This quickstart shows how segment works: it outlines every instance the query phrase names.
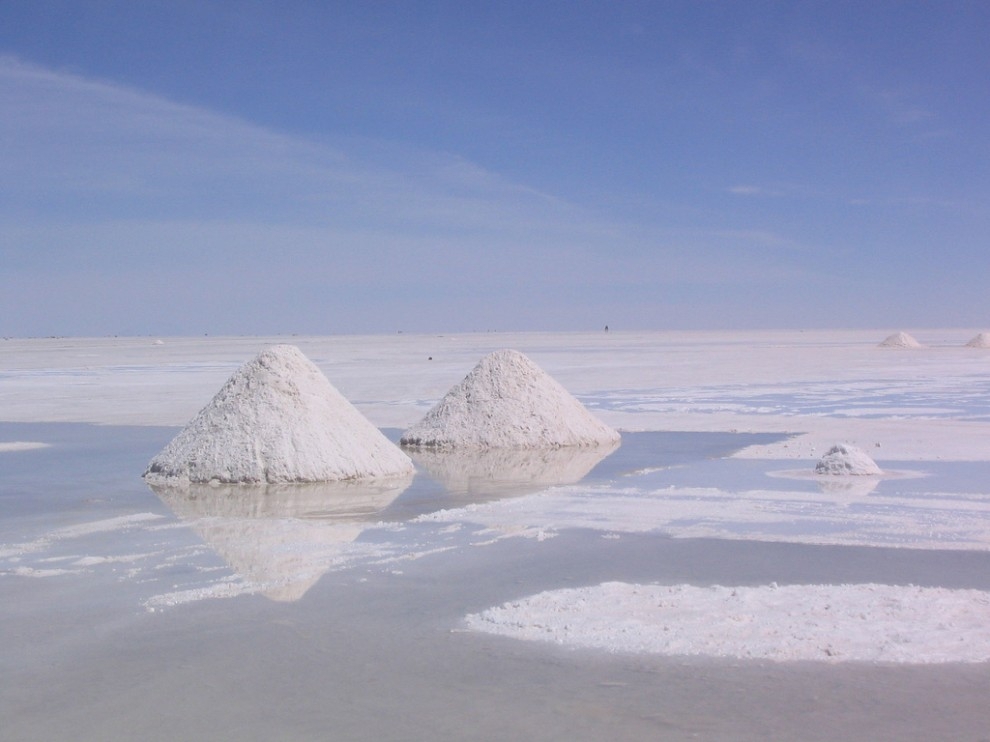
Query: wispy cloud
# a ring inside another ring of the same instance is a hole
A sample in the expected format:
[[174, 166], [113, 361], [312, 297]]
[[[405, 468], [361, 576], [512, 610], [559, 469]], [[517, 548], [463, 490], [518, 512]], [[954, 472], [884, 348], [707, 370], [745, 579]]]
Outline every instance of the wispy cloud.
[[0, 185], [6, 197], [0, 205], [0, 242], [6, 271], [0, 279], [0, 314], [38, 317], [31, 332], [59, 331], [68, 324], [92, 333], [122, 315], [130, 332], [171, 317], [177, 328], [192, 325], [203, 315], [225, 323], [228, 331], [273, 331], [301, 317], [318, 317], [329, 310], [365, 327], [408, 310], [430, 315], [434, 325], [488, 325], [487, 317], [515, 318], [518, 326], [539, 306], [581, 304], [591, 288], [604, 293], [625, 286], [717, 285], [784, 280], [794, 268], [780, 265], [780, 249], [788, 240], [758, 230], [740, 231], [727, 224], [688, 230], [607, 215], [503, 177], [461, 157], [378, 142], [312, 141], [121, 86], [2, 58], [0, 67]]
[[526, 187], [517, 186], [456, 157], [396, 149], [385, 166], [374, 153], [363, 154], [359, 146], [336, 147], [278, 133], [235, 118], [176, 103], [127, 88], [45, 69], [7, 58], [0, 59], [0, 97], [6, 113], [0, 123], [3, 156], [0, 171], [6, 190], [18, 198], [7, 210], [18, 208], [21, 219], [37, 214], [69, 221], [142, 216], [153, 219], [175, 217], [271, 219], [317, 224], [401, 223], [405, 226], [443, 223], [445, 227], [466, 229], [505, 226], [516, 219], [556, 221], [571, 209], [566, 203]]

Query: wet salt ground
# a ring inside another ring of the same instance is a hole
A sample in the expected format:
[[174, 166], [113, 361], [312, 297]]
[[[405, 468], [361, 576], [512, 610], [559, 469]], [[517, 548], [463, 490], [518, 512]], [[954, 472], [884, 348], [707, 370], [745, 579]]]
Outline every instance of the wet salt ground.
[[[668, 537], [658, 534], [562, 528], [553, 538], [488, 538], [478, 524], [403, 523], [401, 529], [369, 529], [360, 538], [370, 553], [327, 572], [296, 602], [276, 602], [257, 595], [192, 602], [152, 613], [141, 602], [163, 590], [231, 577], [231, 569], [185, 524], [176, 518], [137, 478], [147, 460], [175, 433], [174, 429], [54, 425], [0, 425], [0, 440], [45, 440], [51, 448], [0, 454], [0, 544], [39, 542], [37, 551], [0, 559], [0, 591], [5, 639], [0, 664], [5, 680], [0, 700], [5, 735], [11, 739], [438, 739], [837, 739], [982, 739], [990, 725], [990, 672], [985, 665], [924, 667], [783, 665], [710, 659], [666, 659], [539, 646], [459, 631], [463, 615], [549, 589], [610, 581], [743, 585], [871, 582], [990, 589], [988, 552], [845, 547]], [[765, 476], [781, 462], [722, 459], [737, 446], [762, 439], [751, 435], [669, 434], [626, 435], [626, 444], [595, 468], [583, 483], [590, 487], [728, 486], [795, 490], [815, 485]], [[986, 465], [924, 464], [926, 478], [882, 481], [877, 489], [924, 497], [929, 490], [980, 496], [978, 480]], [[397, 521], [466, 503], [422, 476], [380, 515]], [[96, 555], [109, 559], [144, 555], [144, 562], [93, 563], [72, 574], [33, 579], [12, 574], [14, 567], [63, 567]], [[152, 515], [122, 528], [45, 541], [46, 534], [87, 523]]]
[[589, 405], [592, 409], [631, 412], [649, 411], [667, 413], [689, 410], [696, 413], [732, 412], [737, 414], [782, 416], [821, 415], [837, 418], [892, 419], [949, 419], [985, 422], [990, 420], [990, 380], [982, 373], [947, 378], [937, 375], [907, 379], [897, 378], [880, 378], [848, 379], [838, 384], [834, 381], [815, 381], [760, 384], [709, 385], [688, 390], [660, 389], [613, 390], [597, 396]]

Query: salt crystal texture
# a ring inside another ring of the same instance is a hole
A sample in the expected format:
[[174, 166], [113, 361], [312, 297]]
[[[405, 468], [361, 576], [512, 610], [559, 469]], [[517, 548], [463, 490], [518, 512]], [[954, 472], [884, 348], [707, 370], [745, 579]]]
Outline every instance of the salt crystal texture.
[[977, 335], [966, 344], [966, 347], [977, 348], [990, 348], [990, 333], [982, 332]]
[[853, 446], [845, 444], [839, 444], [832, 447], [818, 462], [815, 470], [817, 474], [830, 475], [852, 475], [859, 476], [882, 475], [882, 471], [876, 463], [863, 451]]
[[898, 332], [889, 336], [880, 343], [880, 347], [895, 348], [908, 348], [915, 349], [924, 347], [914, 337], [907, 333], [903, 332]]
[[338, 392], [316, 366], [296, 346], [276, 344], [236, 371], [207, 406], [150, 462], [145, 477], [152, 482], [170, 481], [244, 483], [314, 482], [386, 478], [413, 474], [413, 463]]
[[420, 422], [405, 432], [400, 440], [401, 445], [413, 447], [486, 449], [493, 448], [554, 448], [568, 446], [594, 446], [617, 443], [620, 434], [597, 419], [556, 381], [523, 354], [513, 350], [500, 350], [485, 356], [470, 373], [432, 408]]

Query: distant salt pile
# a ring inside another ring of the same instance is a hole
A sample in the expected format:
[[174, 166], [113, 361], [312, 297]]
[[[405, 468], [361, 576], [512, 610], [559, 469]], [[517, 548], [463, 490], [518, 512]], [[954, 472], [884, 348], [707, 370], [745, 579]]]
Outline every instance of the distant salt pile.
[[208, 405], [150, 462], [145, 477], [152, 482], [170, 481], [244, 483], [312, 482], [387, 478], [412, 474], [413, 462], [341, 396], [322, 373], [296, 346], [278, 345], [268, 349], [236, 371]]
[[896, 348], [915, 349], [924, 347], [916, 339], [909, 334], [904, 332], [898, 332], [889, 336], [880, 343], [880, 347], [891, 348]]
[[863, 451], [853, 446], [845, 444], [839, 444], [832, 447], [820, 460], [815, 467], [816, 474], [841, 476], [846, 475], [860, 476], [881, 475], [882, 471], [876, 463]]
[[990, 333], [985, 332], [981, 332], [969, 341], [966, 345], [966, 347], [977, 348], [990, 348]]
[[417, 424], [405, 432], [400, 440], [401, 445], [413, 447], [486, 449], [493, 448], [552, 448], [568, 446], [595, 446], [616, 443], [620, 437], [618, 433], [594, 417], [556, 381], [523, 354], [513, 350], [500, 350], [487, 356], [457, 385]]

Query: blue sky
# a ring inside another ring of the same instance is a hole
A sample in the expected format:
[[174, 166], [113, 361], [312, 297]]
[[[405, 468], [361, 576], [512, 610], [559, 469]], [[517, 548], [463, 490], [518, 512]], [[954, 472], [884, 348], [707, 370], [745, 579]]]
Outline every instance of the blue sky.
[[231, 334], [533, 330], [848, 327], [989, 327], [990, 229], [990, 2], [663, 2], [205, 2], [2, 0], [0, 12], [0, 335]]

